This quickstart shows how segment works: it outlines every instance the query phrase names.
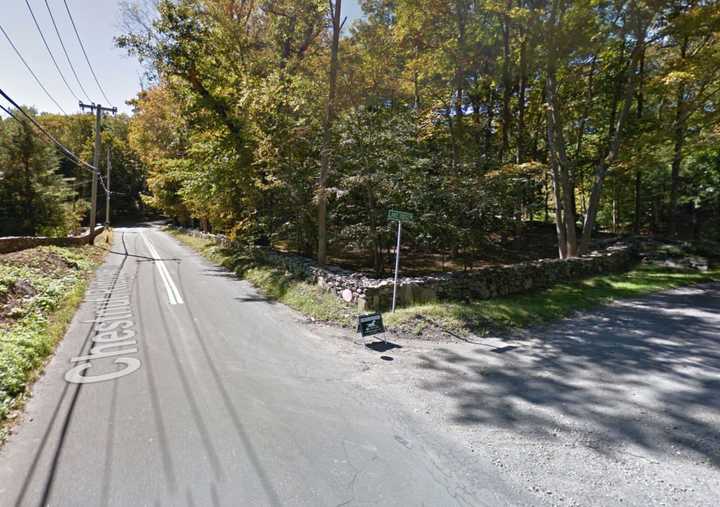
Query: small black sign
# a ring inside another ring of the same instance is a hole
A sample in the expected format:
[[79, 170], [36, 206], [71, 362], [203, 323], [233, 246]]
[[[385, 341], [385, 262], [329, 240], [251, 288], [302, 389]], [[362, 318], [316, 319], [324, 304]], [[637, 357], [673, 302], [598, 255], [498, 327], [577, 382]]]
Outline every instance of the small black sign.
[[376, 313], [374, 314], [362, 315], [358, 317], [358, 327], [357, 331], [364, 337], [386, 332], [385, 331], [381, 314]]

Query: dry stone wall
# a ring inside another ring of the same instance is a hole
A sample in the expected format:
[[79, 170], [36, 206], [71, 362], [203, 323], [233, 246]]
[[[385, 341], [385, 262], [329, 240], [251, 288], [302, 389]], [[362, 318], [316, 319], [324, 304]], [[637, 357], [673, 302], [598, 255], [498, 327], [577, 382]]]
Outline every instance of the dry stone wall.
[[[630, 269], [638, 260], [636, 250], [632, 244], [618, 244], [601, 251], [597, 251], [582, 257], [564, 260], [556, 259], [545, 259], [508, 265], [487, 267], [468, 272], [443, 273], [431, 276], [398, 278], [397, 306], [404, 306], [441, 300], [457, 300], [486, 299], [517, 294], [550, 287], [557, 283], [576, 280], [599, 274], [620, 272]], [[375, 279], [336, 267], [319, 267], [312, 259], [257, 247], [254, 255], [262, 262], [281, 268], [297, 276], [312, 282], [350, 303], [357, 304], [360, 310], [384, 311], [391, 307], [393, 287], [393, 279]], [[224, 236], [210, 234], [192, 230], [184, 230], [184, 232], [213, 241], [227, 247], [239, 246]]]
[[[59, 246], [74, 246], [86, 244], [90, 241], [90, 233], [79, 236], [53, 237], [18, 236], [4, 237], [0, 237], [0, 254], [23, 250], [40, 246], [46, 246], [50, 245]], [[98, 226], [91, 238], [93, 238], [103, 230], [103, 226]]]

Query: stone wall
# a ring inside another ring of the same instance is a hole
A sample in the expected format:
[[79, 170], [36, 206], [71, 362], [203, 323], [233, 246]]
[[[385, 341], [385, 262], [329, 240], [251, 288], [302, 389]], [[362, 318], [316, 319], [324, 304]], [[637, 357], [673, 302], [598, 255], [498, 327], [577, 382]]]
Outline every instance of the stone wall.
[[[50, 245], [61, 246], [75, 246], [89, 243], [91, 239], [90, 234], [88, 233], [80, 236], [54, 237], [20, 236], [16, 237], [0, 237], [0, 254], [12, 252], [40, 246], [46, 246]], [[98, 226], [92, 235], [92, 239], [104, 230], [102, 226]]]
[[[467, 272], [443, 273], [432, 276], [398, 278], [397, 307], [440, 300], [457, 300], [486, 299], [523, 293], [550, 287], [557, 283], [576, 280], [599, 274], [620, 272], [630, 269], [638, 260], [636, 249], [629, 244], [618, 244], [601, 251], [597, 251], [583, 257], [565, 260], [555, 259], [546, 259], [501, 266], [491, 266]], [[393, 279], [373, 279], [360, 274], [334, 267], [319, 268], [312, 259], [262, 248], [256, 248], [255, 254], [260, 261], [284, 269], [321, 287], [350, 303], [357, 304], [360, 310], [384, 311], [392, 307]], [[189, 234], [211, 240], [226, 247], [238, 246], [226, 237], [189, 230], [183, 230]]]
[[[259, 262], [283, 269], [298, 277], [317, 284], [329, 292], [334, 293], [337, 297], [342, 298], [347, 302], [364, 306], [365, 302], [364, 296], [366, 288], [372, 284], [373, 280], [361, 274], [333, 266], [321, 267], [316, 264], [314, 260], [307, 257], [277, 251], [261, 247], [255, 247], [253, 255]], [[212, 241], [218, 245], [228, 248], [241, 248], [240, 244], [223, 235], [207, 233], [196, 230], [177, 227], [177, 229], [192, 236]]]
[[[524, 293], [550, 287], [557, 283], [576, 280], [599, 274], [623, 272], [632, 267], [638, 260], [633, 248], [629, 246], [616, 246], [600, 252], [595, 252], [583, 257], [565, 260], [555, 259], [546, 259], [501, 266], [494, 266], [482, 268], [468, 272], [457, 272], [419, 278], [401, 278], [398, 283], [398, 306], [403, 306], [440, 300], [457, 300], [486, 299]], [[366, 307], [375, 310], [383, 310], [391, 307], [393, 286], [391, 279], [373, 282], [365, 291]]]

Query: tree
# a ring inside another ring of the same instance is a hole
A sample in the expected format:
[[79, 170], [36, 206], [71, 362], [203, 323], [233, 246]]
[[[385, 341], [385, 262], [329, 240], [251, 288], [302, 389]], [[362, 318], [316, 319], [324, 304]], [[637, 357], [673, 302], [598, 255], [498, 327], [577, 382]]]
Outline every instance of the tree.
[[38, 234], [63, 235], [69, 233], [75, 226], [74, 221], [77, 217], [73, 215], [69, 201], [72, 196], [71, 189], [62, 179], [58, 157], [53, 146], [40, 139], [30, 122], [24, 119], [18, 122], [11, 118], [0, 121], [0, 235], [34, 235]]
[[329, 1], [332, 26], [332, 34], [331, 53], [329, 71], [329, 88], [323, 125], [323, 148], [321, 153], [320, 172], [318, 187], [318, 251], [317, 256], [318, 262], [322, 265], [326, 263], [327, 255], [327, 206], [326, 185], [331, 159], [331, 137], [332, 125], [335, 113], [335, 107], [337, 80], [339, 39], [342, 27], [341, 16], [341, 0]]

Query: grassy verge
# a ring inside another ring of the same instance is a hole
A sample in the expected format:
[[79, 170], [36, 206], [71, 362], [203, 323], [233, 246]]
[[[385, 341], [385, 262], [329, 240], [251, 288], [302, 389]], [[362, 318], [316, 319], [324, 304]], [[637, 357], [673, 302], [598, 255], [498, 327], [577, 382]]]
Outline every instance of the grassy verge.
[[344, 326], [351, 326], [357, 313], [337, 298], [314, 285], [299, 279], [280, 269], [261, 264], [249, 256], [219, 247], [211, 241], [195, 237], [169, 227], [166, 231], [184, 244], [195, 250], [212, 262], [235, 272], [239, 277], [247, 280], [262, 292], [268, 299], [281, 302], [315, 320], [322, 321]]
[[421, 333], [434, 326], [460, 335], [469, 333], [482, 334], [494, 329], [532, 326], [568, 316], [575, 312], [590, 309], [617, 299], [636, 297], [676, 287], [709, 281], [720, 280], [720, 270], [704, 272], [694, 271], [681, 271], [647, 265], [622, 274], [599, 276], [572, 283], [559, 284], [549, 289], [530, 294], [465, 303], [435, 303], [400, 309], [393, 314], [386, 314], [386, 321], [389, 326], [400, 327], [411, 333]]
[[[647, 265], [622, 274], [599, 276], [572, 283], [559, 284], [549, 289], [530, 294], [470, 302], [438, 302], [398, 309], [394, 314], [384, 313], [384, 321], [389, 328], [407, 334], [426, 336], [445, 331], [459, 335], [484, 334], [491, 330], [536, 325], [568, 316], [575, 312], [590, 309], [617, 299], [636, 297], [676, 287], [720, 279], [720, 270], [704, 272], [675, 270]], [[354, 324], [355, 312], [333, 296], [280, 270], [260, 265], [252, 259], [215, 246], [212, 242], [169, 229], [168, 232], [212, 261], [234, 271], [258, 287], [268, 298], [280, 301], [312, 318], [348, 326]]]
[[8, 430], [6, 420], [11, 413], [22, 405], [27, 392], [27, 388], [37, 376], [42, 365], [62, 337], [82, 298], [90, 276], [103, 257], [104, 251], [94, 245], [70, 248], [50, 247], [39, 247], [9, 254], [0, 255], [0, 443], [4, 440]]

